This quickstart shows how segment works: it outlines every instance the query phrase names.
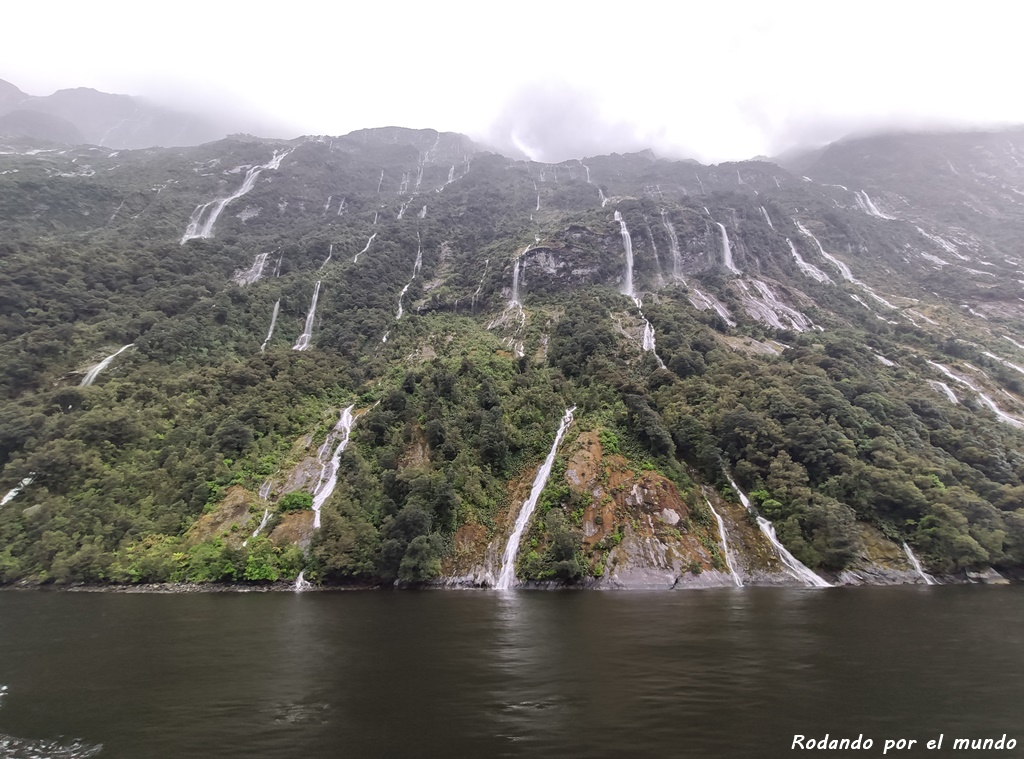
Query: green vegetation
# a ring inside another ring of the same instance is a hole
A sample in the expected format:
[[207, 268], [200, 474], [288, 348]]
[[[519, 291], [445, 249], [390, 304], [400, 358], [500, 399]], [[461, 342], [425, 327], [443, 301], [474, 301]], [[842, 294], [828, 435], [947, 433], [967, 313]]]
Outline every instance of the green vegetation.
[[[908, 540], [934, 570], [1024, 566], [1024, 436], [968, 397], [955, 406], [921, 380], [936, 377], [927, 360], [982, 369], [996, 389], [1024, 394], [1021, 375], [984, 354], [985, 333], [965, 331], [960, 339], [867, 312], [841, 287], [808, 283], [778, 251], [801, 234], [779, 210], [774, 231], [765, 225], [753, 196], [717, 189], [698, 204], [684, 195], [656, 201], [641, 191], [655, 180], [668, 187], [680, 166], [622, 156], [593, 161], [591, 172], [616, 170], [624, 197], [617, 206], [633, 229], [638, 287], [656, 289], [655, 243], [665, 273], [669, 240], [657, 220], [667, 206], [691, 274], [643, 301], [665, 368], [640, 350], [637, 308], [617, 291], [623, 260], [619, 231], [582, 177], [543, 186], [545, 211], [529, 222], [535, 197], [528, 168], [484, 153], [442, 193], [422, 192], [429, 215], [398, 218], [397, 177], [417, 170], [418, 152], [406, 144], [303, 142], [274, 175], [225, 211], [211, 239], [178, 244], [192, 209], [241, 182], [233, 167], [267, 161], [272, 144], [230, 140], [183, 151], [142, 151], [94, 160], [96, 175], [58, 181], [49, 175], [74, 157], [2, 157], [20, 172], [0, 177], [0, 477], [3, 493], [34, 472], [35, 481], [0, 510], [0, 582], [268, 582], [306, 575], [328, 583], [424, 583], [440, 577], [464, 527], [500, 539], [511, 490], [544, 457], [565, 407], [577, 404], [577, 427], [596, 430], [605, 455], [622, 455], [634, 472], [656, 471], [676, 484], [689, 505], [688, 523], [720, 569], [723, 563], [709, 511], [694, 494], [698, 481], [722, 488], [729, 470], [796, 557], [812, 568], [842, 570], [859, 555], [858, 521], [873, 524], [893, 539]], [[822, 242], [877, 279], [902, 276], [906, 290], [940, 293], [954, 304], [981, 296], [995, 303], [1005, 292], [913, 265], [885, 276], [915, 232], [833, 208], [818, 197], [787, 190], [815, 216]], [[583, 514], [590, 502], [570, 488], [560, 455], [518, 560], [520, 578], [573, 583], [606, 572], [606, 553], [623, 541], [623, 524], [614, 525], [593, 551], [583, 548]], [[718, 244], [700, 208], [706, 203], [717, 218], [731, 212], [736, 259], [814, 300], [805, 309], [826, 331], [780, 332], [753, 320], [708, 255]], [[290, 533], [312, 504], [308, 483], [277, 498], [267, 531], [249, 539], [264, 505], [254, 495], [269, 477], [282, 487], [354, 398], [359, 416], [318, 532]], [[512, 260], [536, 234], [542, 241], [522, 262], [525, 326], [515, 318], [493, 324], [507, 302]], [[688, 303], [688, 286], [719, 296], [739, 322], [736, 328]], [[310, 351], [293, 351], [317, 280], [321, 291]], [[230, 279], [260, 252], [270, 252], [264, 279], [242, 288]], [[735, 351], [726, 335], [787, 345], [781, 355]], [[86, 368], [130, 342], [90, 387], [78, 386]], [[403, 298], [404, 319], [395, 320], [399, 294], [409, 281], [418, 248], [424, 265]], [[423, 187], [441, 187], [449, 167], [427, 166]], [[348, 198], [344, 214], [322, 212], [327, 196]], [[273, 338], [260, 352], [276, 302], [281, 307]], [[1020, 336], [1022, 321], [1007, 315], [1000, 328]], [[243, 221], [237, 215], [251, 203], [260, 213]], [[381, 166], [390, 185], [376, 193]], [[376, 232], [370, 251], [351, 261]], [[874, 353], [899, 362], [890, 369]]]

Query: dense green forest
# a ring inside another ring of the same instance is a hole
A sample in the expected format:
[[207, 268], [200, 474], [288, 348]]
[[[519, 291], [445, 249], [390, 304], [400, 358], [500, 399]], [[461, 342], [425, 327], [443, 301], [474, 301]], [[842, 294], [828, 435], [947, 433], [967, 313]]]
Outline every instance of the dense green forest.
[[[926, 183], [909, 170], [859, 179], [895, 218], [871, 215], [834, 185], [803, 180], [767, 162], [702, 167], [638, 155], [588, 159], [548, 168], [475, 150], [466, 138], [424, 130], [386, 141], [371, 130], [347, 137], [282, 143], [240, 137], [187, 149], [111, 153], [87, 147], [0, 157], [0, 491], [30, 480], [0, 507], [0, 581], [120, 583], [294, 580], [366, 584], [438, 581], [500, 549], [566, 407], [578, 408], [519, 558], [519, 579], [586, 583], [606, 572], [611, 551], [642, 524], [611, 483], [604, 488], [621, 506], [592, 540], [591, 497], [572, 486], [569, 459], [593, 439], [634, 481], [647, 471], [677, 497], [685, 519], [661, 533], [695, 537], [718, 570], [724, 562], [703, 493], [736, 504], [731, 475], [798, 560], [832, 578], [864, 557], [863, 524], [897, 544], [909, 543], [933, 573], [1024, 567], [1024, 321], [1017, 270], [1024, 214], [1004, 203], [988, 226], [952, 215], [947, 197], [927, 206]], [[355, 406], [355, 423], [317, 530], [311, 510], [342, 407]], [[279, 168], [262, 168], [251, 190], [225, 205], [208, 239], [182, 239], [192, 213], [237, 191], [247, 173], [287, 147]], [[837, 183], [870, 166], [841, 152], [821, 158], [820, 176]], [[294, 350], [318, 287], [309, 350]], [[634, 292], [624, 294], [626, 234], [632, 247]], [[250, 283], [238, 278], [264, 253], [263, 271]], [[724, 228], [739, 275], [722, 264]], [[88, 369], [129, 344], [85, 386]], [[645, 319], [656, 337], [656, 350], [644, 350]], [[827, 278], [806, 275], [807, 261]]]

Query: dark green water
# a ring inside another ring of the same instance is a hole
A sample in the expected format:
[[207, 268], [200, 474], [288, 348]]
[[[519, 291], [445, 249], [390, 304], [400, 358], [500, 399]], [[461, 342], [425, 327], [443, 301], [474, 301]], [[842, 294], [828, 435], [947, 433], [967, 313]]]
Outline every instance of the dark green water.
[[[885, 738], [947, 739], [943, 750], [890, 752], [888, 756], [973, 755], [948, 746], [951, 737], [1024, 737], [1024, 587], [917, 587], [814, 590], [762, 589], [649, 593], [603, 592], [390, 592], [154, 595], [0, 592], [0, 686], [9, 686], [0, 709], [0, 733], [7, 736], [6, 756], [45, 755], [11, 747], [10, 740], [102, 743], [101, 757], [789, 757], [793, 734], [873, 737], [875, 748], [841, 755], [880, 756]], [[1020, 748], [998, 755], [1024, 756]]]

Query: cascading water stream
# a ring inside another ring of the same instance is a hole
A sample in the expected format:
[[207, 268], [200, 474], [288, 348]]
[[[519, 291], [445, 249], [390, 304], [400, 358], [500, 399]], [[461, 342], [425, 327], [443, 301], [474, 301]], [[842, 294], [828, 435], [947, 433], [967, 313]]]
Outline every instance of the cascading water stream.
[[904, 541], [902, 544], [903, 549], [910, 563], [916, 572], [923, 580], [926, 585], [936, 585], [935, 581], [926, 573], [924, 571], [918, 559], [912, 551], [908, 544]]
[[738, 495], [744, 508], [750, 513], [755, 515], [759, 528], [773, 547], [782, 562], [794, 577], [812, 587], [831, 587], [831, 585], [804, 565], [785, 548], [777, 538], [774, 528], [771, 522], [755, 512], [747, 497], [731, 477], [727, 474], [727, 478], [734, 492]]
[[321, 281], [317, 280], [312, 298], [311, 305], [306, 318], [303, 331], [300, 335], [296, 343], [293, 347], [293, 350], [304, 351], [309, 347], [312, 329], [314, 324], [316, 308], [321, 285]]
[[806, 276], [815, 280], [821, 283], [830, 283], [833, 281], [823, 271], [808, 262], [799, 254], [791, 240], [787, 237], [787, 243], [800, 271]]
[[[803, 225], [797, 220], [796, 225], [802, 234], [811, 238], [815, 243], [821, 255], [836, 267], [843, 279], [861, 288], [873, 299], [886, 308], [896, 310], [895, 306], [878, 294], [868, 285], [854, 277], [849, 267], [843, 262], [826, 251], [818, 239]], [[860, 299], [854, 295], [854, 299], [867, 307]]]
[[564, 413], [553, 444], [545, 460], [537, 473], [528, 499], [522, 506], [516, 520], [514, 528], [503, 553], [501, 570], [495, 588], [499, 590], [507, 590], [512, 588], [515, 581], [515, 563], [518, 553], [520, 542], [548, 478], [560, 443], [573, 419], [573, 414], [576, 407], [572, 406]]
[[743, 583], [735, 568], [735, 563], [728, 545], [727, 531], [722, 517], [718, 514], [709, 500], [705, 499], [706, 503], [714, 517], [717, 523], [725, 562], [727, 567], [733, 578], [736, 587], [743, 587]]
[[680, 251], [678, 238], [674, 227], [668, 219], [665, 210], [661, 209], [661, 216], [663, 224], [668, 234], [670, 242], [670, 248], [673, 259], [673, 274], [676, 279], [681, 281], [685, 280], [682, 274], [682, 259]]
[[267, 507], [258, 526], [253, 532], [249, 538], [242, 542], [242, 547], [246, 547], [249, 539], [257, 537], [269, 521], [271, 513], [269, 507]]
[[261, 279], [269, 253], [262, 253], [255, 256], [253, 264], [247, 269], [236, 271], [231, 279], [240, 286], [244, 286], [255, 283]]
[[[353, 263], [357, 263], [359, 256], [368, 251], [372, 242], [378, 233], [374, 232], [370, 237], [364, 248], [360, 252], [356, 254], [353, 260]], [[375, 221], [376, 224], [376, 218]]]
[[890, 220], [894, 217], [885, 214], [880, 211], [865, 191], [861, 190], [855, 193], [859, 204], [866, 213], [875, 217]]
[[333, 255], [333, 243], [331, 243], [329, 247], [329, 254], [321, 266], [319, 270], [323, 270], [331, 260]]
[[265, 164], [251, 167], [248, 171], [241, 187], [228, 197], [197, 206], [190, 218], [189, 223], [179, 244], [183, 245], [191, 239], [207, 239], [211, 237], [214, 225], [226, 206], [251, 191], [255, 185], [261, 171], [266, 169], [275, 170], [279, 169], [281, 161], [292, 152], [293, 149], [282, 152], [275, 151], [271, 160]]
[[734, 264], [729, 240], [726, 229], [722, 223], [715, 222], [722, 234], [722, 245], [723, 263], [728, 270], [734, 274], [739, 274], [742, 272]]
[[320, 479], [314, 493], [312, 508], [314, 512], [314, 519], [313, 528], [317, 530], [320, 526], [320, 509], [333, 493], [337, 483], [337, 474], [341, 455], [347, 447], [355, 420], [352, 412], [354, 404], [342, 410], [338, 423], [320, 451], [330, 450], [329, 445], [332, 439], [339, 439], [328, 462], [322, 464]]
[[766, 221], [773, 230], [774, 226], [767, 211], [764, 206], [760, 206], [760, 209]]
[[626, 262], [626, 266], [624, 274], [624, 280], [621, 292], [634, 299], [635, 295], [633, 285], [633, 254], [631, 236], [619, 210], [614, 212], [614, 220], [620, 224], [620, 233], [625, 251]]
[[653, 353], [660, 367], [665, 368], [664, 364], [656, 352], [656, 348], [654, 328], [643, 314], [641, 299], [635, 294], [633, 280], [634, 257], [631, 236], [627, 226], [619, 211], [615, 211], [614, 218], [620, 225], [620, 232], [625, 252], [626, 264], [622, 292], [631, 298], [636, 306], [645, 325], [642, 340], [642, 349]]
[[16, 497], [29, 485], [35, 480], [35, 472], [30, 472], [29, 476], [25, 477], [14, 487], [6, 493], [0, 501], [0, 506], [4, 506]]
[[261, 353], [265, 352], [266, 347], [272, 337], [276, 324], [280, 308], [280, 298], [275, 304], [273, 309], [271, 323], [266, 337], [260, 349]]
[[116, 357], [121, 353], [135, 344], [131, 343], [124, 346], [114, 353], [108, 356], [98, 363], [89, 369], [85, 376], [80, 384], [83, 387], [91, 385], [97, 377], [112, 361]]
[[929, 360], [928, 363], [940, 371], [949, 378], [973, 391], [980, 401], [995, 414], [1000, 421], [1015, 427], [1024, 428], [1024, 422], [1017, 418], [1006, 413], [986, 394], [977, 386], [965, 378], [952, 372], [949, 368], [943, 365]]

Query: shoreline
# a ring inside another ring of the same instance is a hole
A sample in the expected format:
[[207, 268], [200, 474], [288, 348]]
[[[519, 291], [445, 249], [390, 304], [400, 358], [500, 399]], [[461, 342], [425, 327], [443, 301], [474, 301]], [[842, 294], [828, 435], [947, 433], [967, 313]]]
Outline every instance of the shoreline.
[[[41, 582], [20, 581], [0, 586], [0, 592], [39, 591], [44, 592], [71, 593], [176, 594], [209, 593], [281, 593], [432, 590], [445, 591], [495, 591], [491, 586], [452, 583], [450, 578], [420, 585], [353, 584], [349, 585], [319, 585], [307, 584], [298, 590], [294, 581], [257, 584], [233, 583], [161, 583], [121, 584], [71, 584], [63, 585]], [[922, 583], [852, 583], [836, 582], [830, 588], [885, 587], [913, 586], [932, 587], [976, 585], [1013, 585], [1024, 584], [1024, 572], [1005, 570], [1001, 573], [962, 573], [955, 575], [933, 575], [937, 581], [934, 586], [927, 586]], [[735, 589], [757, 588], [809, 589], [802, 585], [751, 584], [736, 588], [730, 584], [708, 586], [646, 587], [600, 586], [590, 583], [575, 585], [529, 582], [519, 586], [514, 590], [545, 591], [560, 590], [630, 592], [707, 590], [719, 587]], [[827, 588], [809, 588], [817, 590], [827, 590]]]

